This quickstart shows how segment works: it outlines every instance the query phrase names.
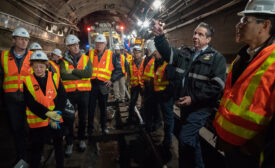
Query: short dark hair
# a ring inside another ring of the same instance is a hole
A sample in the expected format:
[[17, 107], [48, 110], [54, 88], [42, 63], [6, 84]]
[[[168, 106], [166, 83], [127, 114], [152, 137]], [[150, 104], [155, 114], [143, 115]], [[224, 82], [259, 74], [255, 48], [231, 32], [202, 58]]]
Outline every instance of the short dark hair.
[[204, 22], [200, 22], [202, 23], [198, 23], [200, 24], [196, 27], [202, 27], [207, 29], [207, 31], [206, 36], [209, 37], [213, 37], [214, 33], [214, 29], [208, 24]]
[[258, 18], [256, 19], [261, 19], [256, 21], [258, 22], [256, 23], [264, 22], [260, 20], [270, 20], [271, 24], [270, 32], [268, 33], [272, 36], [275, 36], [275, 15], [267, 14], [250, 14], [246, 16], [252, 16]]

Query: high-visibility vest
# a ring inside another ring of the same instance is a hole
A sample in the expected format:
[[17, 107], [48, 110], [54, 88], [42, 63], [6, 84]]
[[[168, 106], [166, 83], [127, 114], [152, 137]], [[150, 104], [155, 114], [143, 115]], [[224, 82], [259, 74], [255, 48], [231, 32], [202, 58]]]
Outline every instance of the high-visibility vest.
[[99, 62], [98, 61], [97, 50], [93, 50], [95, 49], [91, 50], [90, 49], [89, 55], [91, 62], [92, 60], [93, 67], [93, 71], [91, 79], [97, 79], [105, 82], [110, 80], [111, 79], [111, 75], [114, 68], [113, 66], [112, 59], [112, 51], [106, 49], [103, 54]]
[[[57, 95], [56, 87], [57, 89], [59, 85], [59, 77], [57, 77], [57, 74], [52, 75], [52, 72], [47, 71], [48, 73], [47, 83], [46, 88], [46, 94], [45, 96], [42, 90], [34, 76], [33, 73], [28, 76], [24, 77], [24, 82], [28, 90], [33, 97], [35, 101], [39, 103], [49, 109], [49, 111], [50, 111], [54, 110], [55, 106], [54, 100]], [[27, 122], [30, 128], [36, 128], [48, 126], [49, 122], [49, 118], [45, 119], [45, 120], [39, 117], [30, 111], [30, 110], [27, 106], [26, 110]]]
[[157, 69], [155, 73], [154, 80], [154, 90], [157, 91], [161, 91], [165, 90], [169, 83], [169, 81], [168, 81], [166, 76], [165, 69], [168, 64], [168, 63], [164, 61], [164, 62], [161, 66], [160, 65]]
[[125, 62], [125, 56], [121, 54], [120, 56], [121, 66], [123, 74], [126, 75]]
[[10, 50], [4, 50], [1, 55], [1, 59], [2, 65], [4, 71], [3, 88], [4, 92], [15, 92], [19, 89], [22, 93], [23, 91], [23, 78], [31, 73], [31, 69], [29, 59], [32, 52], [30, 51], [29, 50], [23, 61], [23, 63], [20, 72], [19, 71], [17, 66], [15, 60], [14, 56], [10, 53]]
[[[91, 91], [91, 85], [90, 78], [82, 78], [79, 80], [62, 80], [62, 82], [67, 93], [68, 92], [75, 92], [76, 90], [81, 91]], [[89, 57], [84, 54], [83, 54], [79, 60], [78, 64], [76, 68], [76, 69], [83, 70], [88, 66]], [[64, 59], [63, 58], [64, 65], [65, 63], [65, 68], [66, 70], [70, 69], [74, 69], [74, 66]]]
[[154, 78], [154, 68], [155, 60], [153, 56], [144, 68], [142, 78], [144, 82], [149, 81], [153, 78]]
[[132, 55], [127, 53], [126, 56], [126, 58], [129, 63], [133, 60], [133, 56]]
[[216, 114], [213, 124], [219, 136], [225, 141], [231, 144], [239, 146], [251, 139], [265, 128], [269, 122], [272, 116], [272, 111], [267, 110], [268, 103], [267, 103], [271, 95], [272, 90], [271, 89], [274, 83], [275, 79], [275, 43], [263, 49], [253, 60], [239, 77], [232, 87], [232, 67], [228, 75], [224, 92], [218, 111]]
[[129, 63], [130, 73], [131, 77], [130, 75], [130, 83], [131, 87], [134, 87], [139, 85], [139, 83], [142, 87], [143, 86], [143, 82], [142, 77], [143, 69], [144, 59], [143, 59], [139, 68], [137, 68], [136, 63], [135, 65], [134, 61], [132, 61]]
[[59, 67], [54, 61], [50, 60], [49, 63], [53, 68], [56, 74], [57, 73], [59, 76], [60, 74], [60, 68]]

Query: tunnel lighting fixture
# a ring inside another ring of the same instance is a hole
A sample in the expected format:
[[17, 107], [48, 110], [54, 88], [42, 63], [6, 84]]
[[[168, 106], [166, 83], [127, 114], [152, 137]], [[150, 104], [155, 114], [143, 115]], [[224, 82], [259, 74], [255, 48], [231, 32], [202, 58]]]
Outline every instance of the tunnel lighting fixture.
[[138, 20], [137, 24], [138, 26], [142, 26], [143, 24], [144, 23], [140, 20]]
[[159, 9], [160, 8], [162, 4], [161, 0], [155, 0], [153, 3], [153, 8], [155, 9]]
[[120, 26], [120, 30], [122, 31], [126, 28], [124, 26]]
[[144, 29], [145, 28], [149, 27], [149, 23], [150, 24], [148, 20], [145, 20], [143, 24]]
[[134, 29], [132, 32], [132, 35], [137, 35], [136, 31]]
[[91, 31], [91, 27], [87, 27], [87, 31], [90, 32]]

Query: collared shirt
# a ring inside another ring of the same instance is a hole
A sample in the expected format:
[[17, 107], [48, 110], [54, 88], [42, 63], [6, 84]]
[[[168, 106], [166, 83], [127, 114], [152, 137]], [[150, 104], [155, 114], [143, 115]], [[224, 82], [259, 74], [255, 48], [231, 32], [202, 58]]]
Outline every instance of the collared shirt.
[[247, 61], [250, 62], [251, 62], [255, 55], [259, 50], [262, 46], [259, 47], [253, 50], [249, 49], [251, 48], [249, 46], [246, 51], [250, 56], [249, 60]]
[[[194, 54], [192, 59], [193, 61], [203, 52], [208, 48], [208, 45], [206, 46], [202, 49], [200, 50], [196, 50]], [[185, 76], [184, 78], [183, 76], [182, 83], [182, 89], [184, 86]]]

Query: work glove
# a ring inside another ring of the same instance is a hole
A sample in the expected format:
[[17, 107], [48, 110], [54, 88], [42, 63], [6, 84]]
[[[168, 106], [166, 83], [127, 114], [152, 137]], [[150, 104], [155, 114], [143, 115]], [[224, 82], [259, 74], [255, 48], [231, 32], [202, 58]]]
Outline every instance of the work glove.
[[86, 71], [88, 68], [88, 64], [85, 68]]
[[60, 121], [61, 117], [61, 113], [62, 115], [61, 111], [48, 111], [45, 115], [51, 119], [56, 121]]
[[67, 73], [70, 73], [71, 74], [73, 70], [74, 69], [69, 69], [68, 68]]
[[56, 129], [54, 130], [60, 129], [60, 124], [59, 126], [60, 121], [51, 120], [50, 118], [49, 124], [51, 128]]

